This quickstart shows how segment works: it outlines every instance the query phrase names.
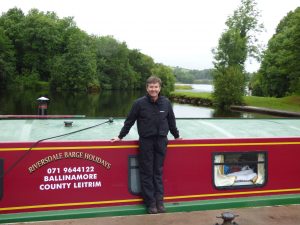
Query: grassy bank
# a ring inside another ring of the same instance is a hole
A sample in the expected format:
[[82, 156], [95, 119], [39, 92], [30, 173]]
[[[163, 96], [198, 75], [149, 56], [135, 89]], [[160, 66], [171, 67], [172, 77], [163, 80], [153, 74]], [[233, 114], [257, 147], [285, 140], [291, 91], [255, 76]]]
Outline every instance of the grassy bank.
[[300, 96], [290, 96], [281, 98], [265, 97], [250, 96], [246, 96], [244, 99], [246, 105], [251, 106], [261, 107], [273, 109], [282, 110], [287, 111], [300, 112]]
[[178, 90], [192, 90], [193, 89], [191, 85], [175, 85], [175, 89]]
[[191, 98], [201, 98], [208, 99], [212, 100], [212, 97], [210, 93], [200, 92], [193, 92], [183, 91], [185, 92], [175, 91], [177, 92], [172, 92], [171, 95], [173, 97]]
[[[282, 98], [265, 97], [249, 96], [245, 96], [244, 98], [245, 102], [245, 105], [250, 106], [260, 107], [273, 109], [280, 110], [296, 112], [300, 112], [300, 96], [290, 96]], [[171, 94], [171, 98], [186, 98], [207, 99], [211, 101], [212, 101], [212, 97], [211, 93], [206, 93], [184, 92], [172, 92]]]

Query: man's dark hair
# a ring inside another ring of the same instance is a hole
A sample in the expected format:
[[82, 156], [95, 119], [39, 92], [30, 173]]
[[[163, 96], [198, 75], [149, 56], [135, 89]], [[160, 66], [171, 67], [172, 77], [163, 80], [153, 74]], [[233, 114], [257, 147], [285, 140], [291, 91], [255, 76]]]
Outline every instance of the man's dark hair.
[[162, 82], [160, 78], [156, 76], [151, 76], [147, 79], [146, 84], [146, 86], [150, 85], [148, 84], [159, 83], [160, 87], [162, 86]]

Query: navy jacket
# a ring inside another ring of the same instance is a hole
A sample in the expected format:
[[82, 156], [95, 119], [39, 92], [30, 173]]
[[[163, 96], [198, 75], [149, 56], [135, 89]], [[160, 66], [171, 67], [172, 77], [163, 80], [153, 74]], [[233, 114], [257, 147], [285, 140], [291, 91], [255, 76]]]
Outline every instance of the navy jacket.
[[167, 136], [169, 131], [170, 131], [174, 138], [179, 138], [179, 132], [176, 126], [175, 116], [170, 102], [167, 98], [163, 96], [159, 96], [156, 102], [153, 102], [148, 95], [138, 99], [134, 102], [132, 107], [126, 119], [118, 137], [121, 139], [127, 135], [130, 129], [134, 124], [137, 120], [137, 124], [138, 132], [140, 137], [163, 136]]

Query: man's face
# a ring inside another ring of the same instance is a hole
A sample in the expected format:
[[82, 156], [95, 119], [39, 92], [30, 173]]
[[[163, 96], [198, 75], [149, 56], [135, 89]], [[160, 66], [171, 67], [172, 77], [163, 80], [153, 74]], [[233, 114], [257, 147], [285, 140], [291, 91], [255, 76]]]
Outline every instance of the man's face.
[[147, 92], [150, 96], [153, 99], [157, 99], [160, 91], [161, 89], [160, 85], [158, 84], [160, 83], [152, 83], [148, 84], [146, 88]]

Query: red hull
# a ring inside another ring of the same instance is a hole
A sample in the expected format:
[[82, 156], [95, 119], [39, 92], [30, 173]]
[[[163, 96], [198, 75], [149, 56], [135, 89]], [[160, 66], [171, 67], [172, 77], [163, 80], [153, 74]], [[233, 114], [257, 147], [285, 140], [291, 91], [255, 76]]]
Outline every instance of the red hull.
[[[4, 160], [4, 171], [9, 171], [4, 175], [3, 184], [3, 195], [0, 201], [0, 213], [10, 213], [32, 211], [120, 205], [136, 204], [141, 203], [140, 197], [129, 192], [129, 174], [128, 157], [137, 155], [137, 141], [124, 141], [117, 143], [101, 141], [65, 142], [46, 142], [40, 143], [27, 153], [32, 143], [0, 143], [0, 158]], [[178, 202], [179, 201], [224, 198], [293, 193], [300, 193], [300, 182], [299, 177], [300, 165], [299, 160], [300, 138], [257, 138], [255, 139], [208, 139], [173, 141], [169, 142], [164, 174], [165, 192], [166, 201]], [[214, 184], [213, 177], [213, 154], [223, 152], [257, 152], [266, 152], [267, 173], [264, 185], [257, 187], [245, 187], [230, 189], [217, 189]], [[25, 157], [12, 169], [14, 163], [23, 156]]]

